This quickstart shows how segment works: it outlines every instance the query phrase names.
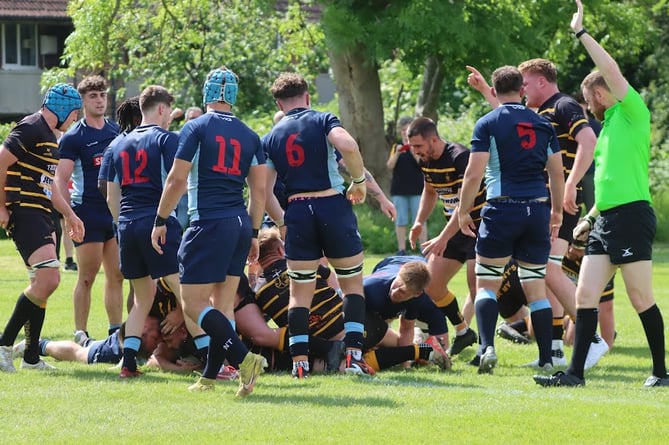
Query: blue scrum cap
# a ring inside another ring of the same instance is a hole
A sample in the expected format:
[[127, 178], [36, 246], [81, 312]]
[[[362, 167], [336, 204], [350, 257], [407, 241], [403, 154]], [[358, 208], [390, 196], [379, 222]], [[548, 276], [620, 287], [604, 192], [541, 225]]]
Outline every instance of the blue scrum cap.
[[72, 111], [79, 110], [82, 106], [82, 100], [80, 95], [76, 89], [71, 85], [63, 83], [59, 83], [50, 88], [46, 94], [42, 105], [56, 115], [58, 122], [56, 128], [59, 128], [65, 121]]
[[235, 105], [238, 88], [238, 80], [236, 75], [230, 69], [220, 68], [211, 71], [208, 75], [203, 87], [203, 104], [206, 105], [210, 103], [223, 101], [231, 105]]

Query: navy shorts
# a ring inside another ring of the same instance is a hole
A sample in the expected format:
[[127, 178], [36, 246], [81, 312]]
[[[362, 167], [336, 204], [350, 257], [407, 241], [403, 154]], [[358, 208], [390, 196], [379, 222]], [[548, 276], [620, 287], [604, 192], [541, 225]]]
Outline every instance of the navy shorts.
[[43, 246], [48, 244], [55, 245], [53, 235], [55, 231], [55, 226], [52, 216], [43, 210], [24, 208], [19, 208], [12, 211], [9, 220], [7, 230], [8, 235], [11, 236], [26, 266], [31, 267], [27, 260], [35, 251]]
[[289, 201], [284, 217], [287, 228], [285, 246], [286, 258], [292, 260], [316, 260], [324, 256], [328, 258], [345, 258], [354, 256], [362, 252], [362, 243], [357, 224], [357, 220], [350, 203], [344, 195], [338, 194], [333, 196], [316, 198], [296, 199]]
[[242, 276], [251, 245], [252, 228], [249, 216], [245, 215], [218, 219], [192, 221], [184, 234], [178, 251], [179, 269], [181, 284], [206, 284], [223, 282], [228, 275]]
[[86, 204], [79, 204], [72, 207], [76, 215], [80, 218], [84, 225], [85, 231], [84, 240], [80, 243], [74, 242], [75, 247], [86, 243], [95, 242], [103, 243], [115, 237], [116, 234], [114, 228], [113, 219], [107, 206], [101, 206]]
[[652, 245], [656, 230], [656, 217], [653, 209], [647, 201], [638, 201], [623, 205], [601, 212], [589, 236], [586, 255], [608, 255], [612, 264], [623, 264], [652, 259]]
[[428, 326], [428, 331], [429, 335], [439, 335], [449, 332], [444, 314], [439, 307], [437, 307], [430, 297], [423, 293], [418, 297], [419, 301], [419, 306], [417, 320], [427, 324]]
[[542, 265], [547, 263], [551, 245], [549, 229], [550, 217], [550, 208], [546, 202], [528, 202], [524, 203], [512, 202], [498, 202], [488, 201], [481, 211], [482, 220], [479, 229], [476, 244], [476, 251], [478, 255], [489, 258], [501, 258], [510, 256], [520, 262], [531, 264]]
[[88, 364], [105, 363], [117, 364], [123, 357], [123, 351], [118, 336], [118, 330], [109, 336], [105, 340], [95, 341], [89, 345], [88, 360]]
[[442, 256], [448, 259], [453, 259], [463, 264], [468, 260], [473, 260], [476, 256], [476, 239], [466, 235], [459, 230], [448, 242]]
[[181, 239], [181, 227], [176, 217], [169, 217], [167, 223], [166, 243], [162, 246], [163, 254], [156, 252], [151, 243], [151, 234], [155, 219], [152, 215], [132, 221], [120, 221], [118, 225], [120, 258], [120, 268], [125, 279], [135, 279], [150, 276], [155, 279], [179, 272], [177, 253]]

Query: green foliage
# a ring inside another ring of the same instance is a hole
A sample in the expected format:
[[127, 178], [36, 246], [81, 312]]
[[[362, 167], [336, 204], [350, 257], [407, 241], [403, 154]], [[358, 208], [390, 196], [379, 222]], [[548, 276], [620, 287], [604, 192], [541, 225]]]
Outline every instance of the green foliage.
[[[372, 199], [368, 205], [354, 206], [354, 211], [358, 221], [358, 229], [361, 235], [365, 254], [390, 254], [397, 251], [397, 245], [394, 222], [387, 218], [378, 208], [373, 200]], [[437, 205], [427, 221], [428, 233], [428, 239], [437, 236], [445, 225], [445, 221], [441, 205]], [[414, 222], [410, 222], [407, 228], [407, 238], [409, 230]]]
[[657, 194], [653, 196], [653, 205], [657, 220], [657, 230], [655, 240], [658, 242], [665, 242], [669, 241], [669, 190], [665, 190], [661, 193]]
[[11, 130], [16, 124], [15, 122], [11, 122], [11, 123], [4, 124], [0, 124], [0, 143], [5, 140]]
[[240, 90], [236, 109], [241, 116], [261, 111], [269, 112], [275, 106], [267, 89], [278, 73], [290, 70], [303, 72], [307, 78], [325, 70], [326, 54], [323, 35], [317, 25], [308, 20], [297, 1], [290, 1], [287, 13], [280, 13], [275, 8], [275, 2], [267, 0], [180, 0], [169, 2], [162, 0], [75, 0], [70, 3], [68, 11], [73, 19], [75, 30], [67, 40], [62, 68], [45, 72], [43, 84], [52, 84], [55, 80], [73, 76], [75, 72], [84, 74], [102, 72], [123, 92], [124, 81], [141, 80], [143, 85], [161, 84], [177, 94], [179, 104], [185, 107], [202, 103], [201, 90], [204, 79], [211, 69], [224, 65], [232, 69], [240, 78]]

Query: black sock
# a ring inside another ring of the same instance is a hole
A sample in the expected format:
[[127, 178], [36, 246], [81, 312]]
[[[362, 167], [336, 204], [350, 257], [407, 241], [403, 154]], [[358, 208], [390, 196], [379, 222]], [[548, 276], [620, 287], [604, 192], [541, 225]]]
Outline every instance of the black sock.
[[11, 346], [13, 345], [20, 330], [28, 320], [33, 310], [36, 306], [26, 297], [24, 293], [21, 293], [18, 299], [13, 312], [0, 338], [0, 346]]
[[332, 346], [332, 342], [318, 337], [313, 337], [309, 336], [309, 353], [310, 359], [319, 358], [325, 358], [330, 350]]
[[413, 360], [418, 359], [429, 360], [430, 353], [434, 350], [433, 349], [430, 345], [426, 344], [421, 344], [417, 346], [419, 346], [418, 353], [418, 357]]
[[563, 321], [564, 317], [560, 316], [561, 317], [553, 317], [552, 320], [552, 339], [557, 340], [562, 340], [564, 335], [564, 325]]
[[389, 347], [380, 348], [374, 351], [377, 363], [380, 369], [386, 369], [404, 362], [415, 359], [416, 351], [415, 345], [407, 345], [409, 346]]
[[287, 318], [288, 322], [289, 350], [292, 357], [303, 355], [309, 355], [309, 309], [305, 307], [295, 307], [289, 309]]
[[525, 319], [521, 319], [507, 324], [521, 334], [527, 334], [528, 332], [528, 327], [526, 322]]
[[24, 326], [26, 345], [24, 353], [24, 361], [30, 364], [34, 364], [38, 363], [40, 350], [39, 345], [40, 336], [45, 317], [45, 308], [34, 305], [28, 319]]
[[440, 307], [441, 310], [445, 316], [446, 316], [453, 326], [456, 326], [464, 322], [464, 318], [459, 308], [458, 302], [455, 297], [449, 304], [444, 307]]
[[362, 348], [364, 337], [365, 303], [364, 297], [362, 295], [354, 294], [347, 294], [344, 298], [343, 307], [345, 322], [344, 324], [346, 332], [344, 340], [347, 348], [363, 349]]
[[653, 306], [639, 314], [647, 339], [651, 354], [653, 366], [653, 375], [657, 377], [663, 378], [667, 376], [665, 357], [665, 342], [663, 317], [657, 305]]
[[584, 368], [585, 362], [593, 336], [596, 330], [598, 319], [598, 308], [587, 308], [585, 309], [577, 309], [577, 315], [575, 323], [575, 336], [572, 357], [567, 373], [583, 379], [584, 377]]

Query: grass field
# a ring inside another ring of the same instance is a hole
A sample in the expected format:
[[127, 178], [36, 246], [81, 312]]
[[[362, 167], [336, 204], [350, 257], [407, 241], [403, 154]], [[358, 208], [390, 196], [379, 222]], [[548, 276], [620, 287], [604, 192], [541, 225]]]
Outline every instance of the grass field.
[[[493, 375], [478, 375], [467, 363], [475, 353], [471, 347], [455, 358], [452, 372], [440, 372], [432, 367], [406, 371], [383, 371], [373, 378], [342, 376], [315, 376], [299, 382], [286, 375], [263, 375], [252, 396], [242, 400], [234, 399], [237, 382], [221, 382], [214, 393], [189, 394], [185, 388], [195, 380], [193, 376], [148, 372], [140, 379], [122, 382], [108, 365], [89, 365], [49, 361], [60, 369], [56, 372], [0, 374], [0, 443], [14, 444], [57, 443], [67, 444], [148, 443], [203, 444], [229, 442], [247, 444], [297, 443], [368, 444], [504, 443], [515, 444], [616, 444], [620, 443], [663, 444], [669, 440], [669, 425], [666, 420], [669, 389], [642, 389], [642, 383], [650, 373], [650, 359], [641, 326], [620, 284], [616, 292], [615, 307], [618, 336], [615, 347], [587, 376], [586, 388], [539, 388], [532, 380], [533, 370], [518, 366], [536, 358], [536, 345], [515, 345], [500, 339], [496, 344], [500, 361]], [[17, 297], [28, 280], [10, 240], [0, 242], [0, 329], [5, 325]], [[71, 294], [76, 275], [63, 273], [60, 287], [51, 298], [42, 335], [55, 339], [71, 339], [73, 329]], [[657, 246], [654, 279], [655, 294], [669, 326], [669, 246]], [[101, 295], [102, 275], [98, 275], [89, 325], [91, 335], [101, 339], [106, 333], [106, 324]], [[464, 274], [457, 275], [452, 289], [459, 295], [464, 295]], [[377, 256], [366, 259], [366, 271], [381, 257]]]

